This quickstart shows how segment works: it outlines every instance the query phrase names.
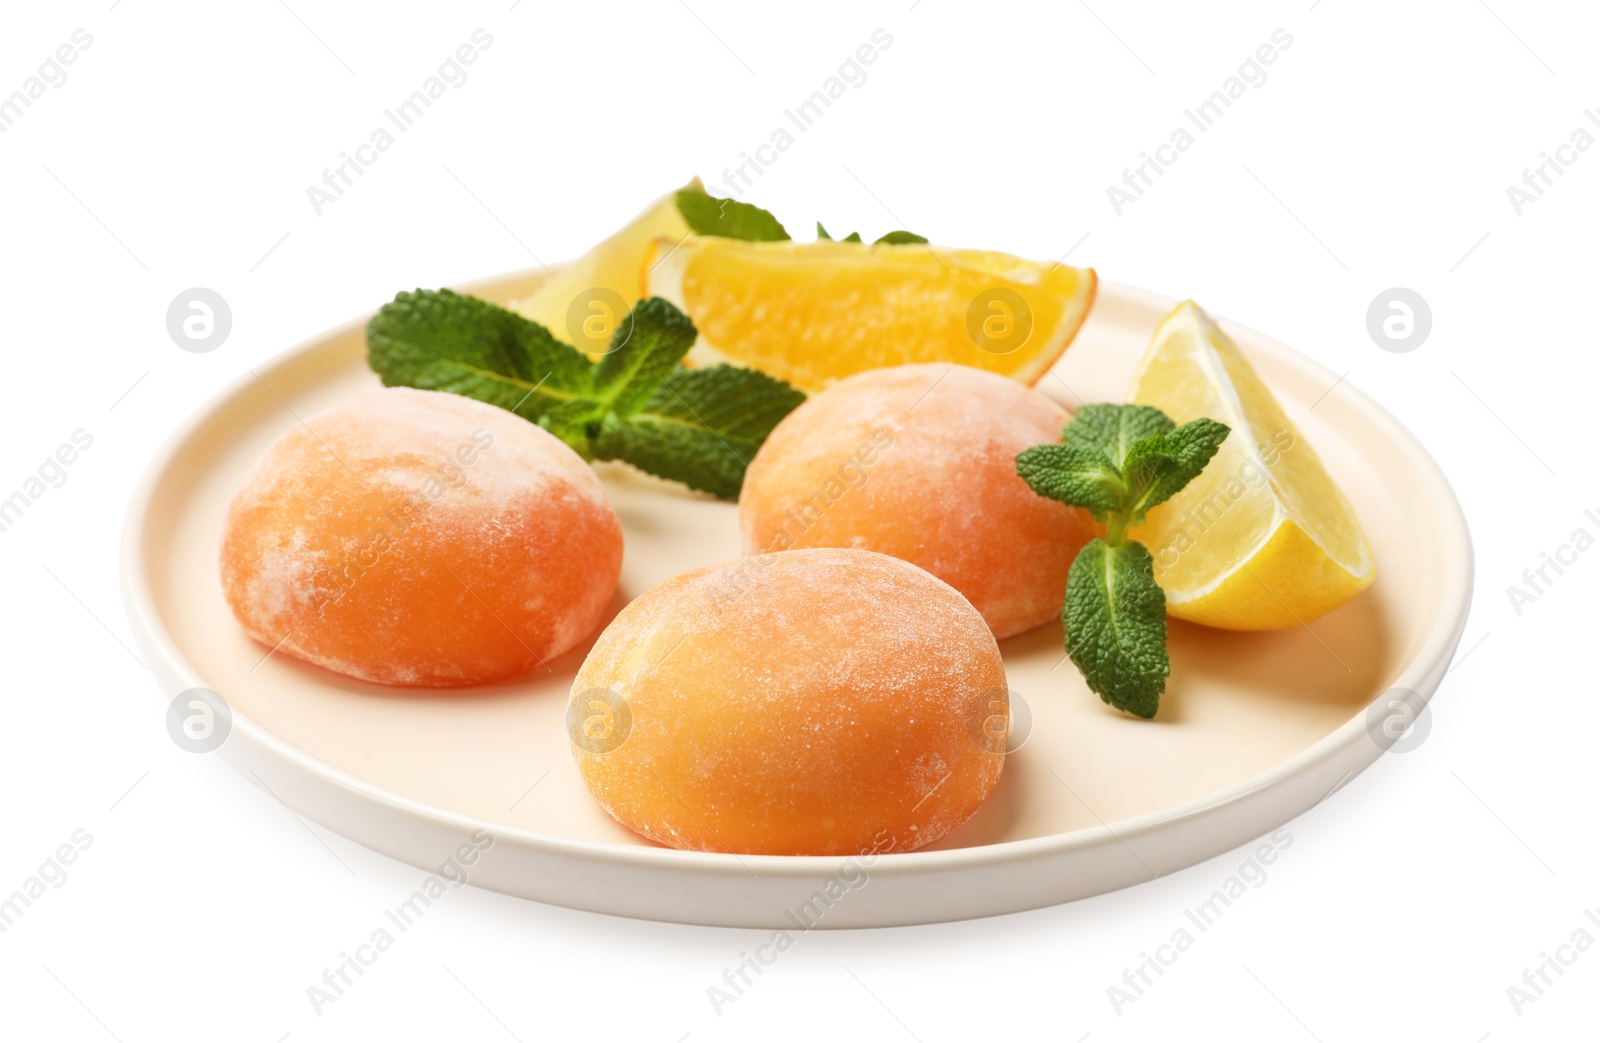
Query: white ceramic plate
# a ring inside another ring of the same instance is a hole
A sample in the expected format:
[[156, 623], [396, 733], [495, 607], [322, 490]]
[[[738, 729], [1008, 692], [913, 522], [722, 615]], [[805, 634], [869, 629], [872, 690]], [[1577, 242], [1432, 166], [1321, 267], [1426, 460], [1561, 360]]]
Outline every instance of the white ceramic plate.
[[[1432, 695], [1462, 634], [1471, 588], [1471, 551], [1465, 522], [1448, 483], [1421, 446], [1385, 411], [1345, 383], [1324, 399], [1336, 376], [1262, 335], [1224, 322], [1356, 506], [1375, 553], [1378, 580], [1361, 598], [1302, 629], [1242, 635], [1172, 623], [1172, 674], [1159, 721], [1137, 721], [1107, 709], [1063, 660], [1061, 628], [1053, 624], [1002, 643], [1010, 685], [1032, 708], [1032, 734], [1008, 761], [997, 790], [974, 818], [930, 848], [860, 860], [683, 852], [652, 845], [612, 821], [586, 791], [570, 754], [563, 716], [569, 685], [588, 643], [517, 682], [453, 691], [388, 689], [338, 676], [262, 647], [239, 631], [222, 597], [216, 557], [225, 505], [267, 443], [301, 418], [380, 386], [365, 366], [364, 319], [301, 345], [225, 390], [185, 423], [153, 460], [131, 503], [123, 544], [123, 588], [133, 626], [166, 700], [195, 686], [220, 692], [231, 708], [231, 729], [218, 752], [308, 818], [394, 858], [434, 871], [480, 828], [494, 843], [467, 871], [472, 884], [534, 900], [620, 915], [715, 925], [832, 928], [896, 925], [983, 916], [1066, 902], [1147, 880], [1217, 855], [1276, 828], [1317, 803], [1383, 752], [1368, 727], [1368, 706], [1387, 706], [1391, 688]], [[626, 532], [626, 559], [613, 609], [677, 571], [738, 556], [736, 509], [611, 464], [599, 468]], [[1157, 323], [1176, 302], [1123, 286], [1103, 285], [1088, 323], [1041, 390], [1067, 404], [1122, 400], [1131, 373]], [[501, 303], [527, 292], [539, 275], [522, 273], [468, 288]]]

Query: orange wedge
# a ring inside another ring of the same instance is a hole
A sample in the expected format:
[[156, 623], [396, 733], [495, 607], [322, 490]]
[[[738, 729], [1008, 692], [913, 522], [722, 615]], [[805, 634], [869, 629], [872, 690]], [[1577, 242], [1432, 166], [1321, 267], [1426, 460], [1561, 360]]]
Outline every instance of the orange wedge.
[[811, 393], [860, 371], [913, 363], [946, 362], [975, 367], [1033, 385], [1062, 354], [1082, 324], [1095, 296], [1094, 270], [1024, 260], [998, 252], [953, 249], [923, 244], [860, 244], [823, 240], [812, 242], [752, 242], [691, 235], [685, 239], [658, 238], [646, 274], [647, 294], [666, 298], [690, 316], [700, 335], [687, 360], [692, 366], [725, 362], [760, 369]]

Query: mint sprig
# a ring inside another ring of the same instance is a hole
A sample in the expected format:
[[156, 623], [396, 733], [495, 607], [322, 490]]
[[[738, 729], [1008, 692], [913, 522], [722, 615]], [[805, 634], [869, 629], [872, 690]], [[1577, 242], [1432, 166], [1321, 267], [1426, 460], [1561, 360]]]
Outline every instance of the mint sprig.
[[[684, 188], [675, 195], [678, 209], [693, 233], [704, 236], [716, 236], [747, 241], [788, 241], [792, 237], [773, 214], [759, 207], [728, 198], [714, 197], [696, 188]], [[903, 230], [894, 230], [880, 237], [873, 244], [928, 244], [928, 238]], [[819, 220], [816, 225], [818, 240], [832, 239]], [[864, 241], [857, 231], [838, 241], [860, 243]]]
[[588, 460], [621, 460], [648, 472], [725, 499], [737, 499], [748, 462], [779, 420], [805, 399], [803, 393], [759, 371], [727, 366], [689, 370], [680, 361], [697, 337], [690, 319], [663, 298], [640, 301], [616, 329], [609, 352], [594, 364], [582, 352], [555, 339], [544, 327], [488, 302], [448, 290], [401, 292], [370, 321], [367, 332], [369, 364], [386, 385], [454, 392], [510, 410], [550, 431]]
[[1177, 493], [1201, 473], [1229, 433], [1229, 427], [1204, 417], [1179, 427], [1158, 408], [1134, 405], [1099, 404], [1082, 407], [1063, 431], [1061, 443], [1031, 447], [1017, 456], [1017, 472], [1037, 494], [1086, 509], [1107, 528], [1106, 535], [1087, 544], [1071, 564], [1062, 615], [1067, 652], [1091, 688], [1108, 704], [1142, 718], [1155, 717], [1170, 669], [1167, 648], [1165, 596], [1153, 577], [1153, 558], [1141, 543], [1126, 539], [1127, 530], [1143, 521], [1148, 511]]

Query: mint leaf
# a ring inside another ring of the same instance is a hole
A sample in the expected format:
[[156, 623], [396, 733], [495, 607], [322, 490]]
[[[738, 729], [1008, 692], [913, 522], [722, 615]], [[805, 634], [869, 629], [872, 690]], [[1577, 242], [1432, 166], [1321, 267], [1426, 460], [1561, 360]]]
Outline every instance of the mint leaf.
[[677, 193], [676, 200], [679, 211], [693, 232], [700, 235], [717, 236], [749, 241], [786, 241], [791, 237], [771, 213], [758, 207], [731, 199], [714, 197], [704, 192], [691, 189], [684, 189]]
[[1227, 426], [1208, 418], [1201, 418], [1165, 433], [1150, 437], [1136, 444], [1125, 465], [1133, 495], [1128, 509], [1130, 525], [1140, 525], [1149, 509], [1169, 499], [1200, 474], [1231, 431]]
[[832, 236], [826, 230], [822, 223], [819, 220], [816, 224], [817, 239], [821, 240], [832, 241]]
[[400, 293], [371, 319], [367, 328], [368, 362], [386, 386], [404, 386], [457, 393], [504, 408], [533, 421], [554, 407], [590, 394], [590, 363], [581, 352], [556, 340], [544, 327], [488, 302], [444, 290], [420, 290]]
[[654, 474], [727, 499], [737, 499], [747, 464], [775, 425], [805, 399], [803, 394], [787, 384], [755, 370], [723, 365], [702, 369], [677, 368], [663, 380], [644, 407], [626, 418], [608, 412], [601, 424], [594, 444], [599, 459], [619, 459]]
[[1146, 719], [1154, 717], [1170, 670], [1166, 647], [1165, 596], [1153, 577], [1153, 561], [1147, 549], [1137, 541], [1114, 547], [1099, 538], [1084, 546], [1069, 571], [1063, 615], [1068, 653], [1090, 687], [1109, 705]]
[[674, 369], [696, 340], [697, 332], [689, 318], [663, 298], [651, 298], [637, 303], [615, 330], [609, 352], [594, 365], [592, 386], [599, 413], [610, 410], [625, 418], [645, 405], [657, 391], [662, 380]]
[[1023, 451], [1016, 459], [1017, 472], [1038, 495], [1088, 509], [1099, 521], [1105, 522], [1111, 514], [1120, 510], [1125, 494], [1122, 476], [1103, 453], [1078, 445], [1037, 445]]
[[1150, 406], [1106, 404], [1094, 404], [1081, 407], [1063, 431], [1063, 443], [1087, 448], [1105, 455], [1119, 472], [1124, 468], [1127, 457], [1135, 445], [1153, 435], [1163, 434], [1173, 429], [1174, 423], [1160, 410]]

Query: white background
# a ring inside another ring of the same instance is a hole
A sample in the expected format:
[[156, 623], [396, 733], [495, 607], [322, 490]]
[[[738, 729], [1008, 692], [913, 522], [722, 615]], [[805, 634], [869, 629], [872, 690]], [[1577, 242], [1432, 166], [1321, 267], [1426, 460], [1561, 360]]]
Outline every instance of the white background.
[[[1600, 554], [1586, 555], [1518, 616], [1505, 590], [1600, 508], [1592, 458], [1598, 150], [1582, 154], [1539, 201], [1516, 214], [1505, 190], [1600, 107], [1593, 6], [1545, 2], [1015, 3], [942, 0], [776, 5], [707, 0], [642, 4], [190, 2], [8, 4], [0, 34], [0, 95], [11, 92], [80, 26], [94, 43], [0, 139], [0, 337], [5, 361], [0, 489], [9, 494], [78, 427], [95, 443], [0, 541], [6, 665], [0, 892], [9, 893], [79, 827], [94, 837], [68, 877], [0, 936], [0, 1032], [8, 1038], [156, 1040], [475, 1039], [914, 1039], [1572, 1039], [1595, 1031], [1600, 951], [1589, 951], [1519, 1016], [1506, 991], [1600, 907], [1593, 768], [1600, 717], [1591, 670]], [[134, 658], [117, 588], [117, 527], [135, 477], [160, 440], [210, 393], [260, 361], [409, 287], [447, 284], [572, 256], [695, 172], [715, 182], [880, 26], [894, 44], [748, 194], [802, 232], [815, 218], [872, 235], [904, 225], [941, 241], [1095, 266], [1105, 278], [1184, 297], [1298, 347], [1386, 405], [1428, 445], [1455, 484], [1474, 530], [1479, 586], [1459, 665], [1439, 690], [1426, 743], [1378, 764], [1289, 828], [1295, 842], [1269, 876], [1133, 1005], [1115, 1013], [1105, 991], [1244, 861], [1242, 850], [1123, 893], [1020, 915], [913, 929], [810, 934], [719, 1017], [705, 989], [768, 933], [629, 922], [467, 890], [455, 892], [319, 1018], [305, 991], [417, 883], [418, 872], [301, 821], [217, 759], [180, 752], [163, 730], [164, 697]], [[319, 218], [304, 191], [479, 26], [495, 41], [448, 96]], [[1105, 191], [1279, 27], [1294, 38], [1268, 74], [1120, 217]], [[164, 315], [173, 296], [192, 285], [218, 289], [232, 305], [234, 330], [220, 351], [189, 355], [167, 338]], [[1368, 303], [1394, 285], [1417, 289], [1432, 306], [1432, 336], [1409, 355], [1380, 351], [1365, 329]]]

